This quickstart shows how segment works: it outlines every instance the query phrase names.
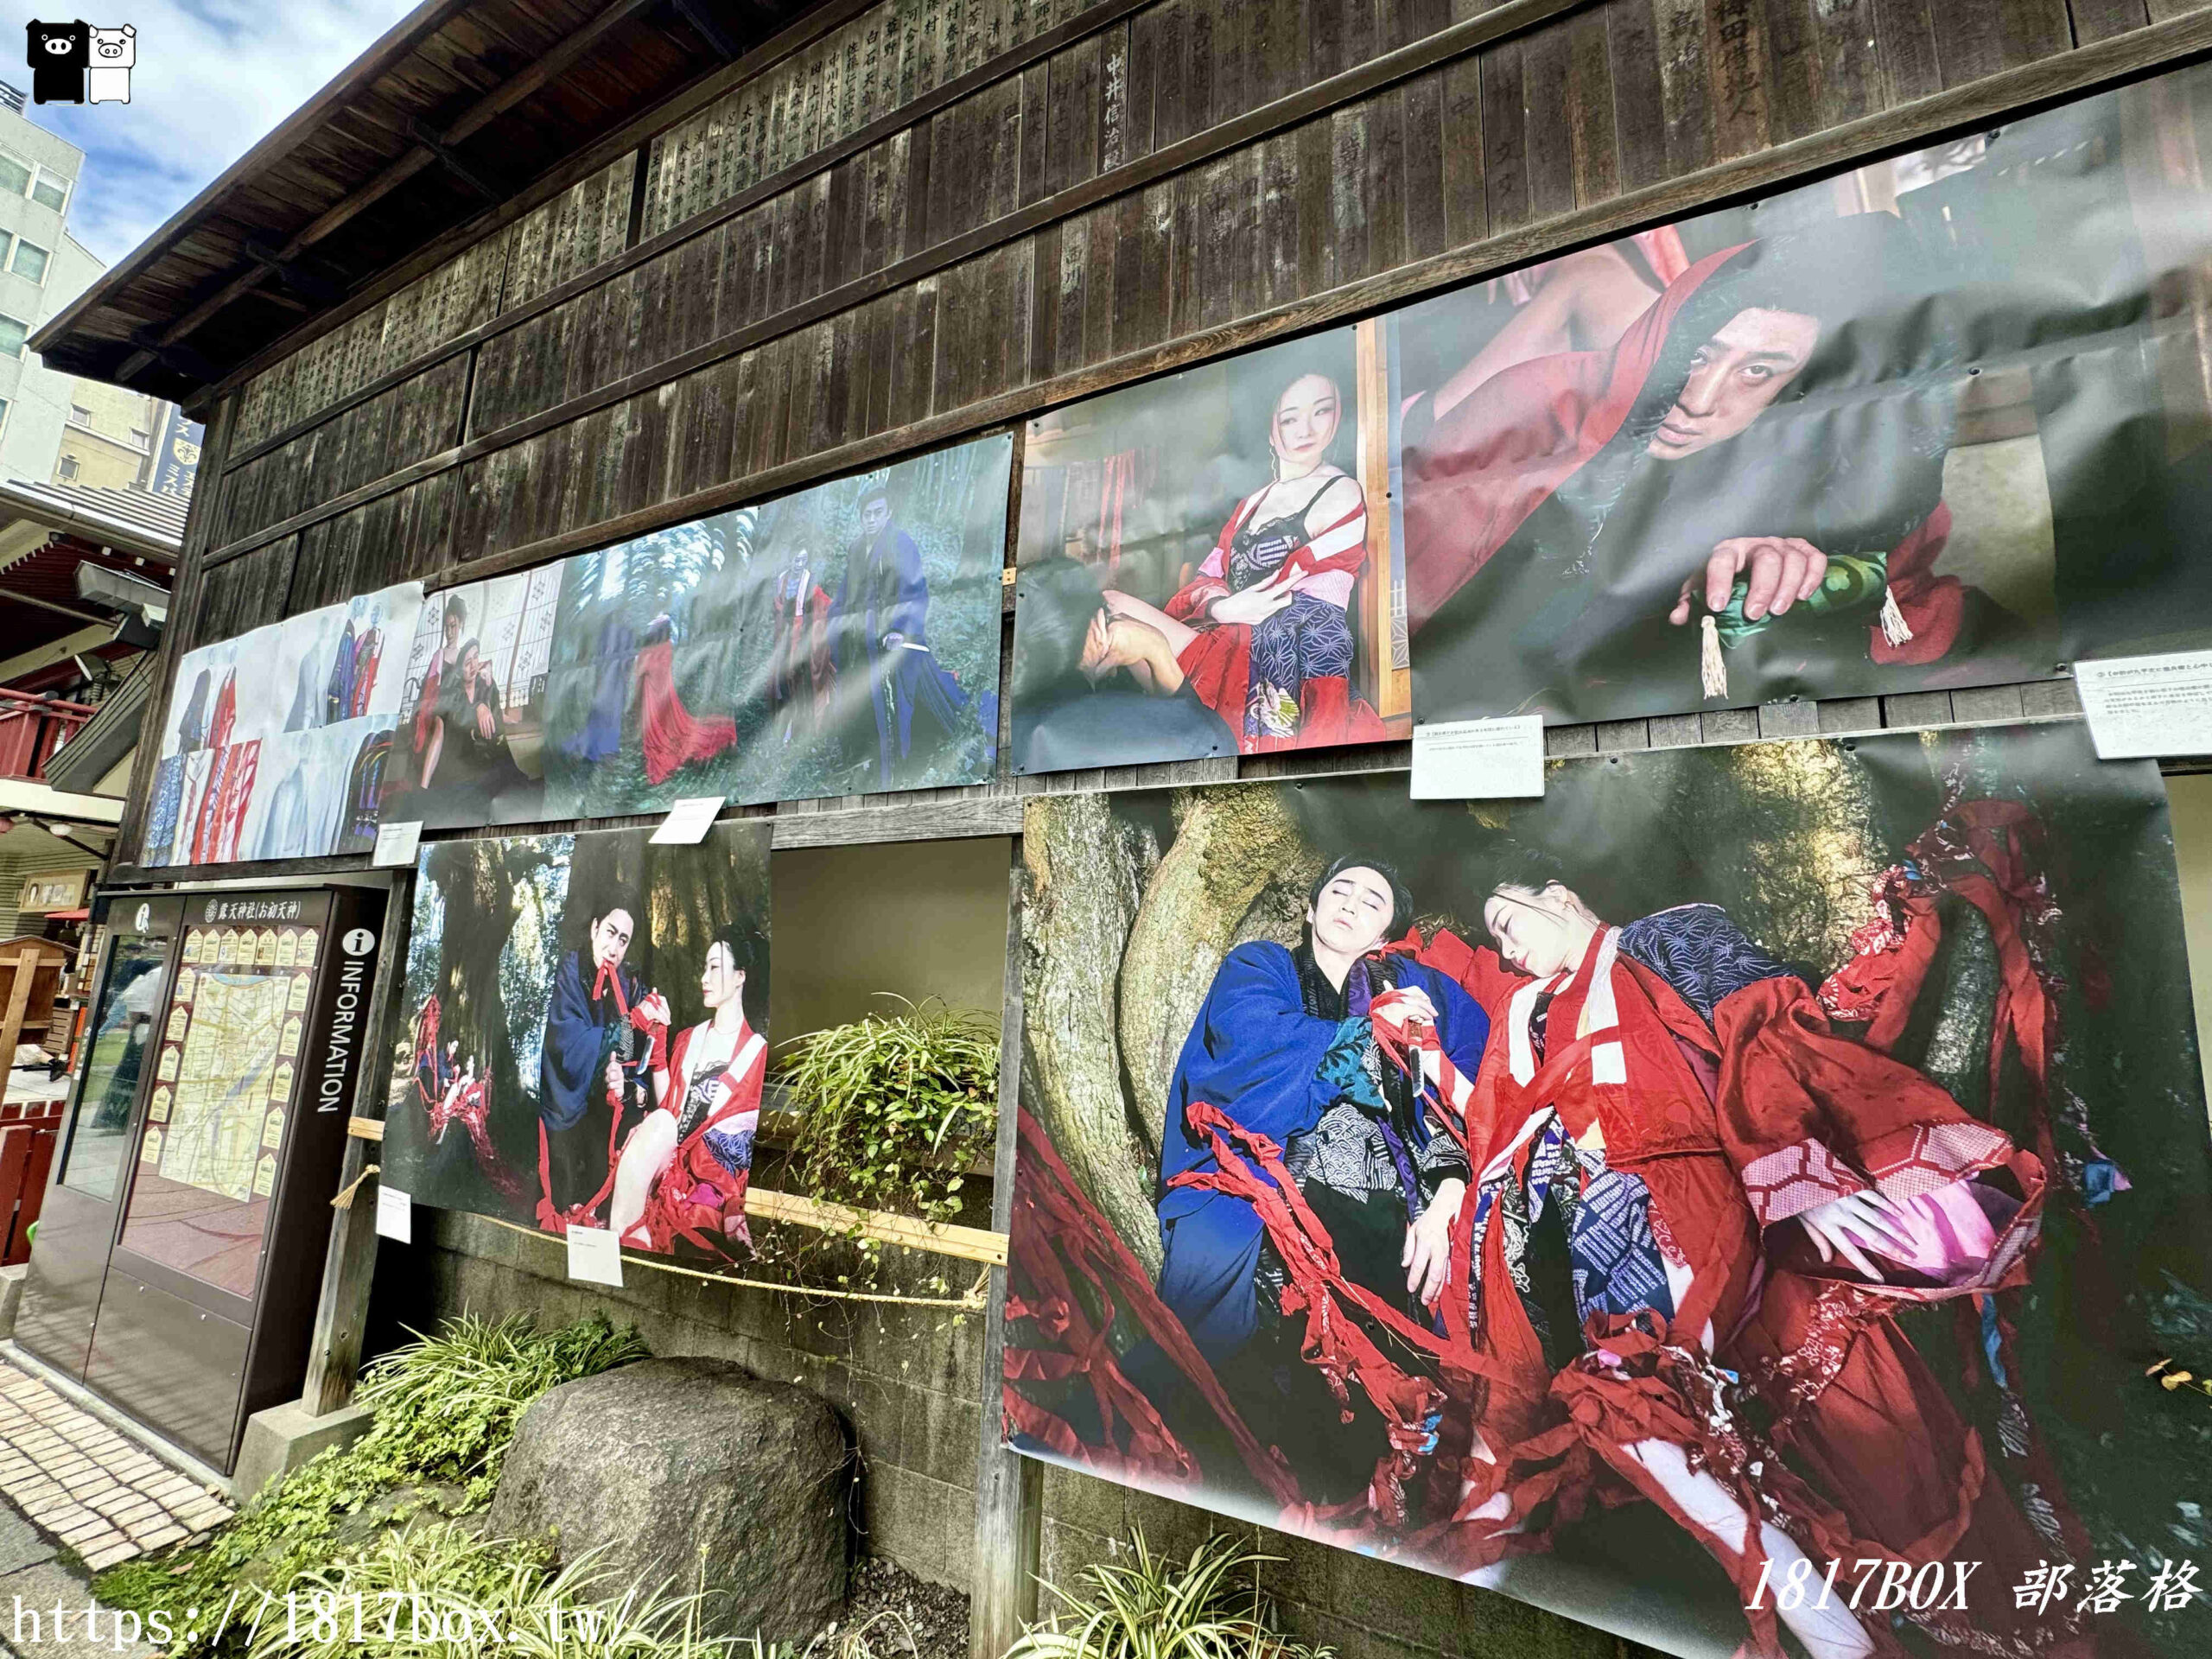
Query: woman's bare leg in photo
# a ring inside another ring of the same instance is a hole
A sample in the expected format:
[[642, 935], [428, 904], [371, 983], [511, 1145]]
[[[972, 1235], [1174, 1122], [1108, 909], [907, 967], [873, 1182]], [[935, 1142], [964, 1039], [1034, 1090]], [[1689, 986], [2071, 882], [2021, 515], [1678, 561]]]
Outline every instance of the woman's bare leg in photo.
[[611, 1198], [609, 1226], [620, 1243], [642, 1247], [647, 1241], [626, 1236], [641, 1219], [653, 1184], [671, 1162], [677, 1145], [677, 1125], [671, 1114], [662, 1109], [651, 1112], [632, 1132], [619, 1157], [613, 1191]]
[[1145, 601], [1110, 588], [1102, 595], [1109, 610], [1116, 615], [1129, 617], [1155, 629], [1166, 639], [1171, 653], [1179, 658], [1198, 635], [1192, 628]]
[[[1750, 1518], [1737, 1500], [1708, 1472], [1692, 1469], [1681, 1447], [1668, 1441], [1647, 1439], [1627, 1448], [1696, 1529], [1708, 1535], [1731, 1554], [1742, 1554], [1747, 1544]], [[1810, 1597], [1796, 1609], [1776, 1608], [1777, 1615], [1815, 1659], [1864, 1659], [1874, 1650], [1872, 1638], [1847, 1608], [1833, 1605], [1824, 1609], [1814, 1605], [1819, 1598]], [[1770, 1581], [1780, 1583], [1794, 1563], [1806, 1559], [1796, 1543], [1771, 1523], [1760, 1524], [1758, 1543], [1773, 1567]]]
[[424, 753], [419, 786], [426, 789], [430, 786], [442, 752], [444, 728], [442, 719], [434, 719], [431, 731]]

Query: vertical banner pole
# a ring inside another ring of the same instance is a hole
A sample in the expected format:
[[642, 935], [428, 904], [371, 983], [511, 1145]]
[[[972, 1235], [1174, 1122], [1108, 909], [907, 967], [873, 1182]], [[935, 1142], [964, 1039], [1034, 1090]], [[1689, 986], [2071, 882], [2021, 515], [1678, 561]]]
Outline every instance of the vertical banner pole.
[[[1001, 1445], [1001, 1402], [1007, 1268], [992, 1268], [982, 1367], [969, 1629], [969, 1659], [1000, 1659], [1037, 1613], [1041, 1545], [1042, 1465]], [[1012, 842], [992, 1226], [1002, 1233], [1009, 1229], [1013, 1203], [1022, 1039], [1021, 842], [1017, 836]]]
[[[313, 1415], [322, 1416], [350, 1402], [359, 1368], [377, 1254], [376, 1192], [361, 1176], [378, 1151], [372, 1143], [348, 1135], [336, 1191], [358, 1184], [351, 1207], [334, 1210], [301, 1402]], [[396, 1008], [404, 997], [414, 874], [411, 869], [392, 872], [386, 892], [378, 957], [357, 1075], [353, 1109], [358, 1116], [383, 1119], [389, 1084], [388, 1052]]]

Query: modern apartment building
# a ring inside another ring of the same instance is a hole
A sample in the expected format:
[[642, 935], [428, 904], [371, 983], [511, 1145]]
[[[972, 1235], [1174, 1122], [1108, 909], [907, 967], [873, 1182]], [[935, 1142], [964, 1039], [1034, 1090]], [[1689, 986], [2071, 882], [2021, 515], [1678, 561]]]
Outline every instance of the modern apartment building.
[[80, 150], [27, 118], [18, 96], [0, 96], [0, 477], [111, 488], [143, 486], [150, 468], [155, 435], [162, 429], [165, 404], [143, 394], [79, 379], [45, 367], [26, 345], [29, 334], [79, 295], [105, 268], [101, 261], [69, 235], [67, 216], [84, 159]]

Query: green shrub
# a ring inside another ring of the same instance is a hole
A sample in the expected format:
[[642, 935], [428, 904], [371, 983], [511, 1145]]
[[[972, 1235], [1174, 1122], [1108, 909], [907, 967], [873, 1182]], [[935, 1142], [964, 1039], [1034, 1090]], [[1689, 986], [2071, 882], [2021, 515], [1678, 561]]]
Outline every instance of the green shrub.
[[1217, 1534], [1200, 1543], [1179, 1567], [1169, 1556], [1153, 1554], [1141, 1529], [1132, 1534], [1127, 1562], [1095, 1563], [1084, 1573], [1090, 1593], [1082, 1599], [1048, 1583], [1045, 1586], [1064, 1605], [1011, 1648], [1006, 1659], [1328, 1659], [1332, 1649], [1301, 1645], [1270, 1628], [1271, 1612], [1253, 1574], [1249, 1582], [1237, 1582], [1236, 1573], [1276, 1558], [1243, 1549], [1236, 1540]]
[[398, 1498], [385, 1519], [401, 1522], [416, 1510], [474, 1510], [487, 1502], [521, 1415], [536, 1399], [555, 1387], [647, 1356], [633, 1329], [615, 1329], [601, 1315], [548, 1332], [521, 1314], [494, 1322], [463, 1313], [427, 1336], [379, 1359], [365, 1373], [357, 1397], [377, 1410], [373, 1427], [353, 1446], [328, 1451], [272, 1484], [250, 1507], [199, 1546], [118, 1566], [95, 1580], [95, 1592], [110, 1606], [145, 1614], [165, 1611], [179, 1637], [170, 1651], [179, 1657], [245, 1650], [244, 1624], [207, 1616], [210, 1610], [257, 1606], [264, 1589], [278, 1599], [307, 1573], [342, 1560], [345, 1523], [378, 1501], [419, 1488], [448, 1488]]
[[905, 1001], [904, 1011], [820, 1031], [793, 1039], [776, 1073], [790, 1091], [796, 1111], [790, 1169], [798, 1190], [813, 1198], [944, 1222], [958, 1213], [963, 1165], [992, 1145], [995, 1131], [999, 1036], [996, 1020], [978, 1012]]

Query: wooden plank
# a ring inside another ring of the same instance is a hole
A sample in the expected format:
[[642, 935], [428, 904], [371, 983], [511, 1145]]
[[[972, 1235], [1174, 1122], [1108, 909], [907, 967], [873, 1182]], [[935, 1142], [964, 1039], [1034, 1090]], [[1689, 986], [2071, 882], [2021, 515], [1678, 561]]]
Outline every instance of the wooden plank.
[[1605, 11], [1605, 48], [1612, 92], [1612, 122], [1617, 162], [1623, 188], [1637, 189], [1660, 181], [1670, 172], [1658, 38], [1653, 8], [1647, 4], [1612, 5]]
[[793, 810], [799, 804], [788, 804], [775, 815], [771, 845], [776, 849], [1018, 835], [1021, 826], [1020, 802], [1009, 793], [839, 810]]
[[[1007, 1274], [1003, 1262], [991, 1268], [982, 1368], [969, 1608], [969, 1659], [1001, 1659], [1037, 1616], [1042, 1513], [1042, 1465], [1005, 1448], [1001, 1427]], [[994, 1162], [992, 1228], [1001, 1236], [1010, 1233], [1015, 1191], [1023, 1028], [1022, 862], [1019, 839], [1014, 841], [1010, 862], [996, 1142]]]
[[1766, 26], [1759, 0], [1707, 0], [1707, 42], [1715, 153], [1720, 159], [1754, 153], [1772, 143], [1766, 51]]
[[933, 1254], [1002, 1268], [1007, 1256], [1005, 1232], [925, 1221], [893, 1213], [854, 1208], [827, 1201], [753, 1187], [747, 1193], [746, 1205], [747, 1216], [822, 1230], [851, 1234]]
[[1675, 179], [1710, 167], [1716, 160], [1704, 0], [1653, 0], [1657, 32], [1668, 176]]
[[1606, 16], [1602, 13], [1580, 15], [1554, 27], [1565, 35], [1567, 48], [1567, 105], [1572, 140], [1573, 200], [1586, 206], [1617, 195], [1622, 188]]
[[1529, 118], [1524, 92], [1523, 43], [1516, 41], [1496, 47], [1480, 54], [1481, 122], [1488, 219], [1495, 232], [1525, 224], [1533, 213], [1529, 163]]
[[1570, 111], [1571, 42], [1565, 23], [1556, 23], [1531, 32], [1522, 41], [1522, 97], [1526, 111], [1526, 161], [1529, 211], [1533, 217], [1551, 218], [1577, 206], [1575, 147]]

